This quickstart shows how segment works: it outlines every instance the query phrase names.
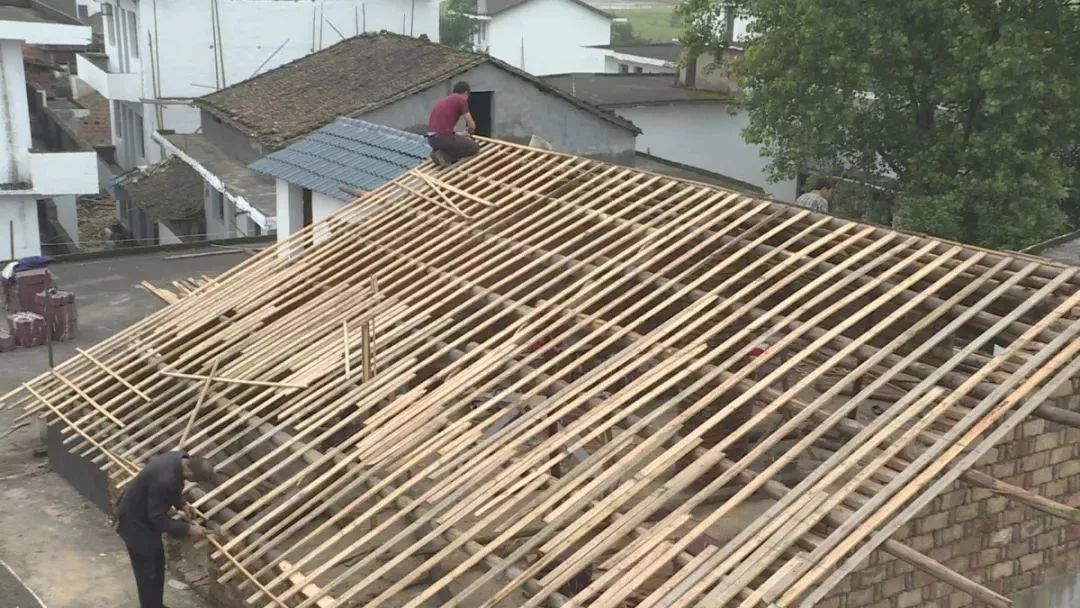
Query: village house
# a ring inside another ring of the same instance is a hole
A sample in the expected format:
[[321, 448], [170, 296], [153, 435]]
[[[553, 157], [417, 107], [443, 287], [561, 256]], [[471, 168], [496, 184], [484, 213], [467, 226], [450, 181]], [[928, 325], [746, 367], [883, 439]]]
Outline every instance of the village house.
[[418, 134], [424, 134], [431, 106], [460, 79], [471, 83], [470, 106], [480, 134], [527, 144], [533, 136], [541, 137], [558, 150], [630, 164], [635, 157], [634, 142], [639, 130], [629, 121], [549, 85], [490, 56], [460, 51], [422, 39], [385, 32], [358, 36], [193, 101], [201, 115], [198, 133], [157, 132], [152, 135], [153, 141], [194, 168], [206, 182], [206, 236], [211, 239], [267, 234], [277, 229], [277, 187], [272, 177], [252, 170], [248, 165], [345, 116]]
[[543, 75], [568, 72], [604, 72], [605, 53], [596, 47], [610, 44], [613, 16], [581, 0], [476, 0], [475, 12], [469, 16], [478, 21], [478, 28], [474, 38], [474, 47], [519, 69], [535, 75]]
[[[792, 202], [798, 197], [797, 180], [771, 181], [768, 168], [770, 159], [762, 155], [760, 147], [745, 142], [741, 132], [750, 124], [748, 114], [735, 106], [739, 86], [723, 67], [712, 68], [712, 60], [704, 57], [689, 61], [674, 74], [625, 73], [607, 74], [564, 74], [545, 77], [544, 81], [586, 101], [616, 112], [642, 128], [636, 144], [639, 152], [668, 161], [723, 175], [761, 189], [777, 200]], [[724, 53], [730, 59], [742, 53], [733, 47]]]
[[40, 122], [31, 120], [31, 102], [36, 105], [42, 103], [40, 96], [31, 94], [24, 66], [23, 45], [88, 45], [91, 40], [91, 29], [74, 18], [32, 0], [0, 0], [0, 106], [4, 111], [0, 113], [0, 258], [17, 258], [42, 253], [43, 235], [51, 231], [42, 218], [55, 217], [58, 228], [77, 235], [75, 200], [77, 195], [98, 192], [97, 156], [93, 150], [59, 134], [45, 132]]
[[276, 0], [239, 0], [194, 3], [180, 0], [110, 0], [100, 3], [104, 26], [104, 53], [82, 53], [78, 58], [78, 77], [110, 101], [116, 164], [124, 171], [158, 162], [169, 154], [151, 138], [157, 130], [191, 134], [200, 128], [200, 112], [191, 106], [191, 99], [231, 86], [264, 71], [328, 47], [345, 38], [367, 31], [389, 30], [438, 38], [438, 9], [437, 2], [405, 0], [332, 0], [283, 2]]

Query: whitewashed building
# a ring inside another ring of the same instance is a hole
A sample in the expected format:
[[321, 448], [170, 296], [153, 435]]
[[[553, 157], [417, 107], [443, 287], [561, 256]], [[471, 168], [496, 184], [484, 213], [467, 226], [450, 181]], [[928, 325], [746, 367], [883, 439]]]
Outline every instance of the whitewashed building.
[[[631, 121], [643, 131], [636, 139], [636, 150], [641, 154], [718, 174], [761, 190], [776, 200], [792, 202], [798, 197], [796, 180], [771, 181], [768, 168], [770, 160], [757, 145], [746, 142], [741, 132], [749, 126], [749, 115], [736, 106], [737, 86], [723, 67], [712, 68], [710, 59], [699, 58], [690, 61], [676, 74], [619, 73], [615, 74], [570, 74], [546, 77], [546, 82], [582, 99], [610, 110]], [[740, 53], [736, 48], [725, 52], [730, 56]]]
[[87, 45], [91, 38], [91, 30], [72, 17], [32, 0], [0, 0], [0, 133], [0, 259], [41, 254], [41, 227], [39, 223], [39, 205], [56, 204], [58, 217], [69, 232], [77, 233], [75, 199], [77, 195], [98, 192], [97, 156], [92, 150], [48, 151], [41, 148], [41, 140], [33, 130], [30, 118], [30, 102], [24, 69], [22, 44], [61, 45]]
[[190, 105], [191, 100], [248, 79], [260, 73], [318, 51], [359, 33], [384, 30], [438, 39], [438, 2], [434, 0], [209, 0], [200, 3], [187, 0], [101, 0], [105, 45], [105, 54], [84, 53], [78, 57], [78, 73], [81, 79], [110, 100], [116, 163], [125, 170], [158, 162], [167, 154], [152, 138], [154, 132], [194, 133], [200, 126], [200, 112]]
[[476, 13], [470, 16], [480, 23], [473, 43], [477, 49], [520, 69], [535, 75], [546, 75], [573, 72], [603, 72], [605, 68], [605, 52], [595, 47], [610, 44], [613, 16], [580, 0], [476, 0]]

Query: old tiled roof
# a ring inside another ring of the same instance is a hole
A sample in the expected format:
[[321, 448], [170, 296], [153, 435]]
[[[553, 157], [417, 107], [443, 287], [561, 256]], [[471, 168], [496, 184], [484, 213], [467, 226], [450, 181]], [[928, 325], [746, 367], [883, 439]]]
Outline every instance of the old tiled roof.
[[354, 197], [341, 189], [373, 190], [420, 164], [431, 152], [423, 136], [357, 119], [341, 118], [298, 141], [251, 164], [252, 169], [340, 200], [351, 201]]
[[228, 122], [272, 148], [279, 147], [333, 121], [340, 116], [357, 116], [417, 93], [484, 63], [489, 63], [528, 81], [538, 88], [629, 130], [638, 131], [632, 123], [586, 102], [565, 94], [533, 76], [486, 55], [465, 52], [417, 38], [382, 32], [354, 37], [245, 81], [195, 100], [195, 105]]
[[143, 210], [154, 221], [184, 220], [196, 218], [204, 212], [203, 187], [203, 180], [194, 169], [175, 156], [148, 168], [139, 176], [124, 183], [123, 188], [132, 202]]

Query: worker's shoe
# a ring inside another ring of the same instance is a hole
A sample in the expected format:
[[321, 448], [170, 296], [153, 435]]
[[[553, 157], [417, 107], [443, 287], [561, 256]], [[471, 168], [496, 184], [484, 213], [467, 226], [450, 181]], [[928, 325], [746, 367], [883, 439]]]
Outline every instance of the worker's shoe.
[[453, 163], [443, 150], [434, 150], [431, 155], [432, 160], [440, 167], [444, 168], [449, 166]]

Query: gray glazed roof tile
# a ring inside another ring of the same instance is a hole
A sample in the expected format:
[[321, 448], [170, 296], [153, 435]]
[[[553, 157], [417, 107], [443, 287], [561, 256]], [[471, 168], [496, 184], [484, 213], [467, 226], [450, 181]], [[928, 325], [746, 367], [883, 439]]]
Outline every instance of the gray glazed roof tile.
[[342, 117], [290, 145], [250, 164], [251, 169], [340, 200], [352, 199], [341, 188], [372, 190], [410, 170], [429, 156], [430, 149], [422, 136], [361, 120]]

